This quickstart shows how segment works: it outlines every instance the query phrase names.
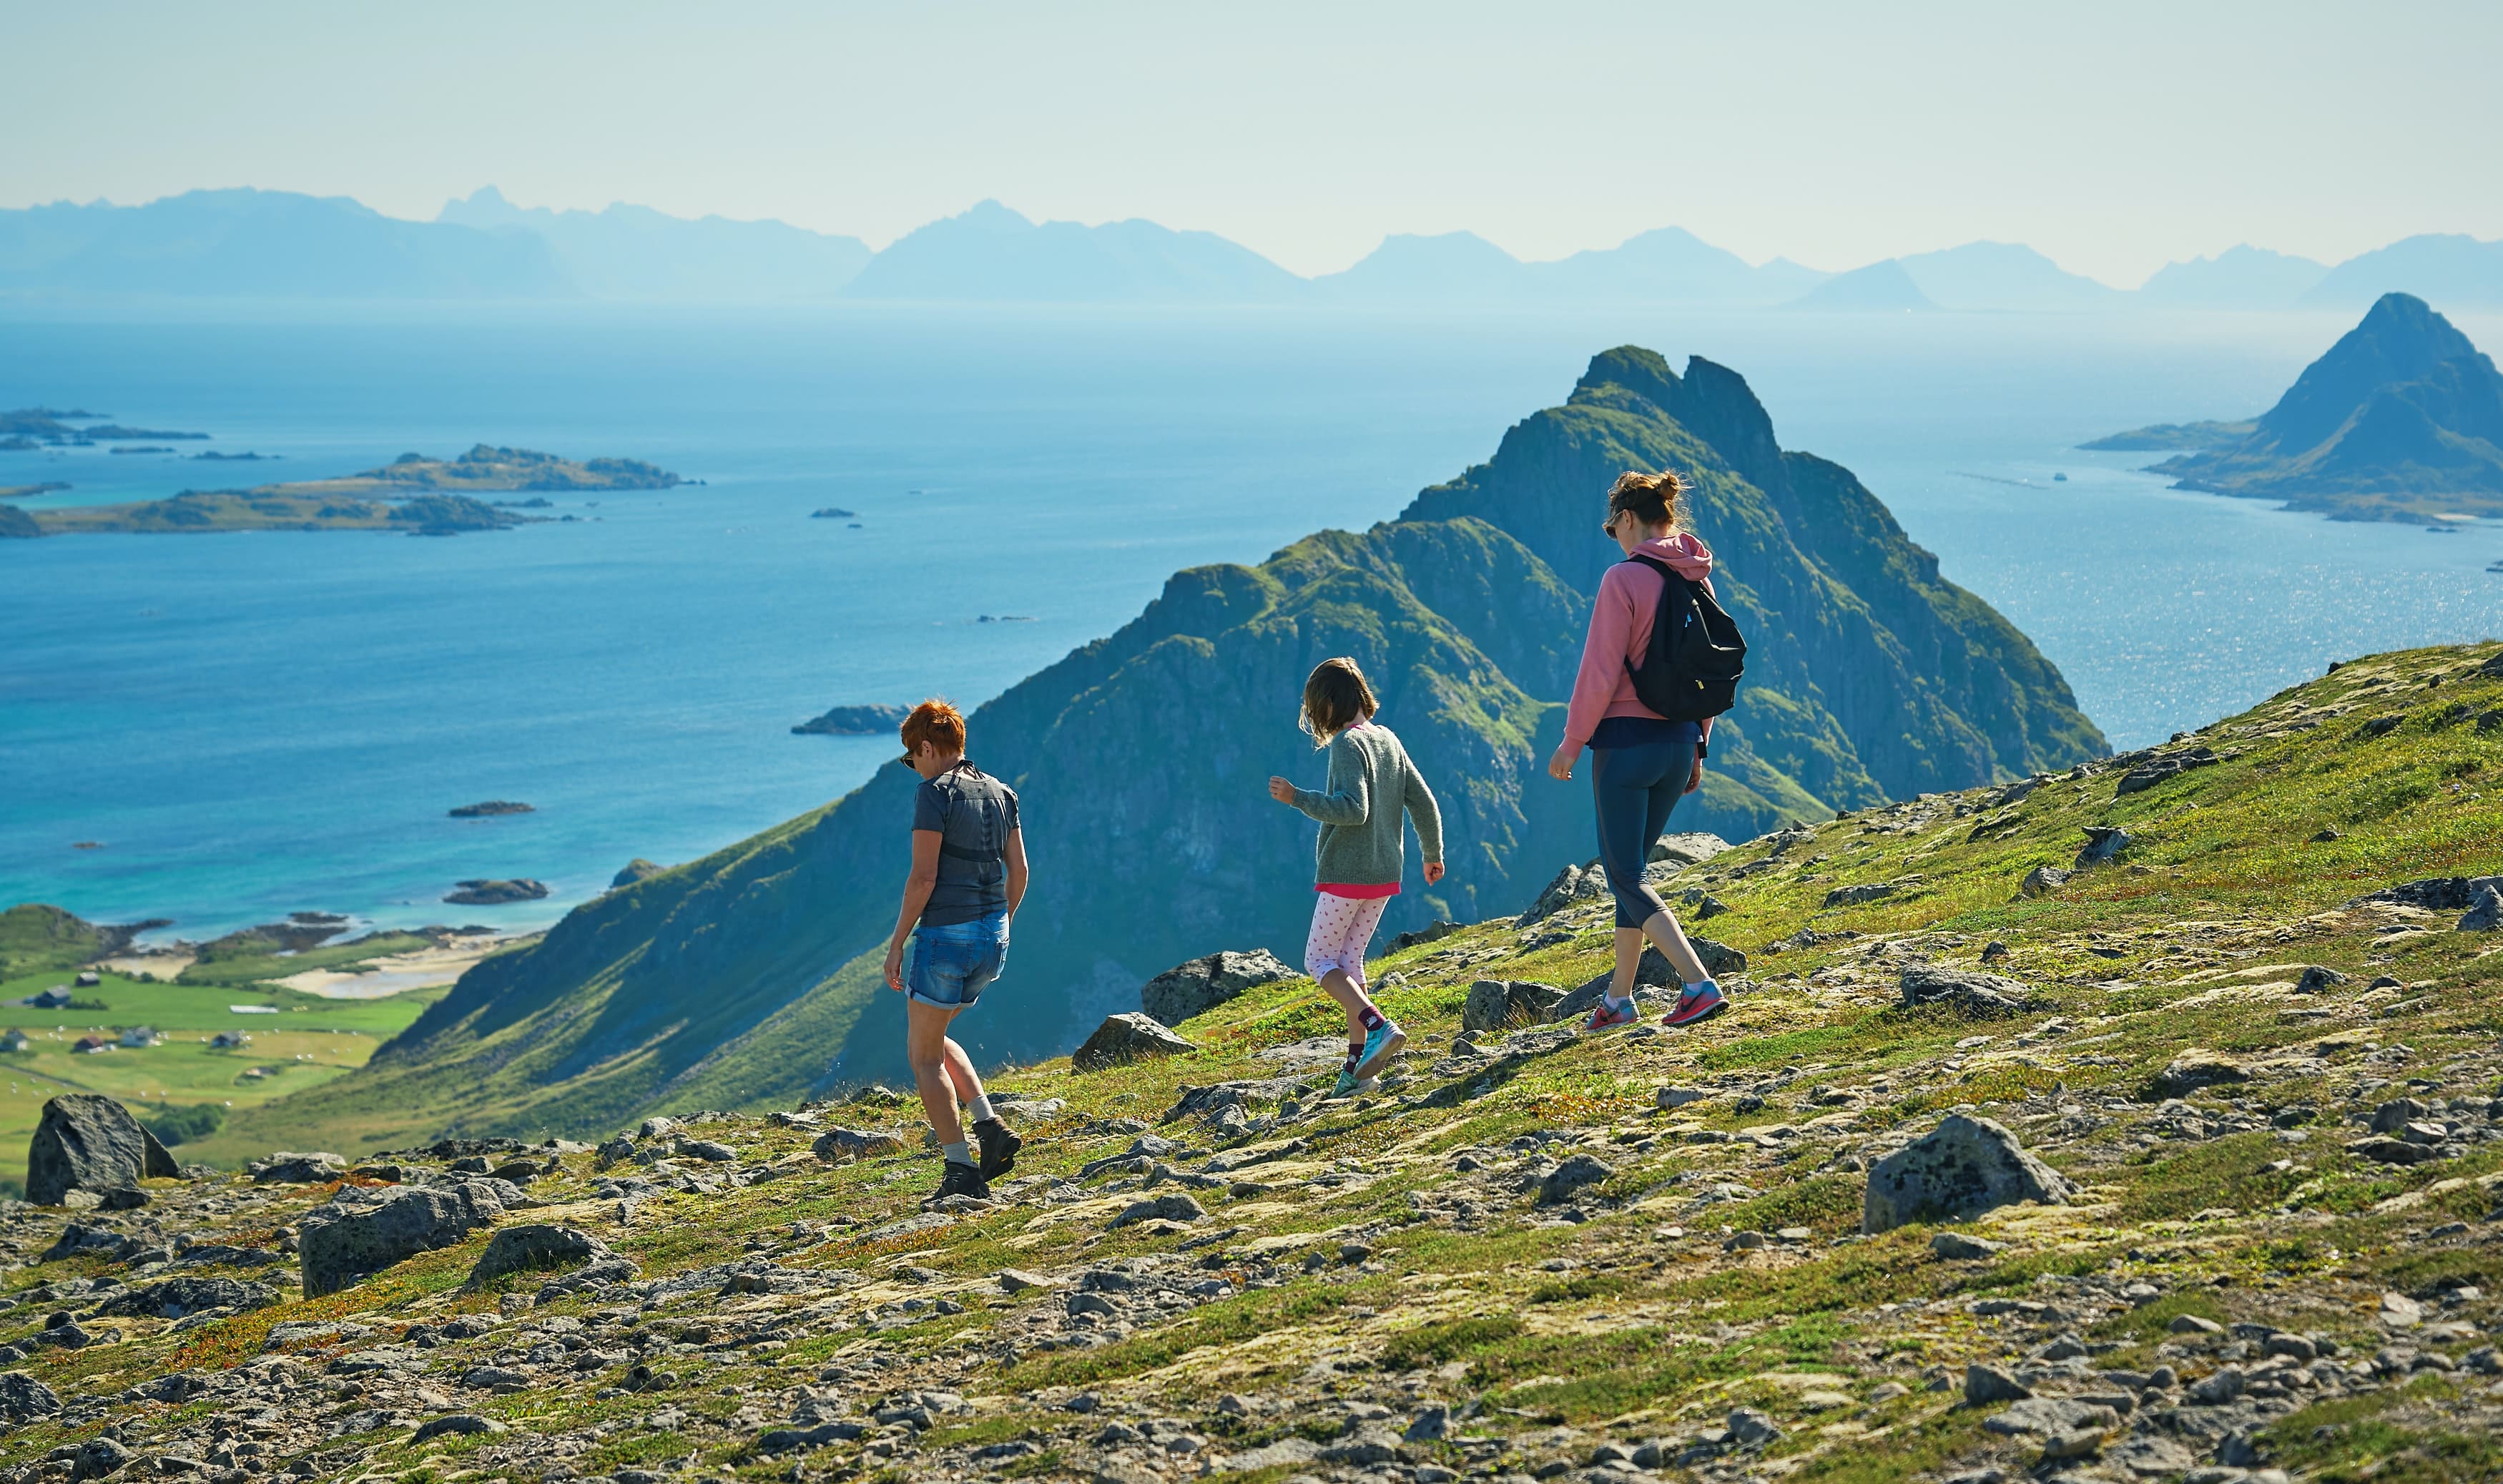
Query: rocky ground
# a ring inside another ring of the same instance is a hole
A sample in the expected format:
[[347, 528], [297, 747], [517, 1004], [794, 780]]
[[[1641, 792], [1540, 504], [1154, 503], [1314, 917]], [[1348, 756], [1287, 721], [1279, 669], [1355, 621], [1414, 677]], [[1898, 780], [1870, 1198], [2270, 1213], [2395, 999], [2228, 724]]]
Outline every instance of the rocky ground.
[[1374, 971], [1416, 1044], [1374, 1094], [1323, 1101], [1339, 1053], [1330, 1012], [1308, 984], [1230, 958], [1172, 1040], [1083, 1073], [1061, 1061], [996, 1078], [1027, 1149], [991, 1202], [925, 1208], [938, 1170], [905, 1096], [883, 1091], [762, 1117], [701, 1114], [591, 1143], [455, 1142], [350, 1160], [298, 1154], [230, 1175], [197, 1169], [0, 1218], [0, 1467], [12, 1481], [152, 1477], [775, 1479], [1876, 1480], [2492, 1479], [2502, 1475], [2503, 1050], [2496, 1043], [2503, 847], [2503, 652], [2480, 646], [2376, 657], [2167, 746], [2054, 777], [1904, 802], [1654, 868], [1728, 963], [1734, 1010], [1701, 1027], [1585, 1036], [1548, 1021], [1605, 962], [1606, 909], [1576, 871], [1534, 912], [1406, 946]]

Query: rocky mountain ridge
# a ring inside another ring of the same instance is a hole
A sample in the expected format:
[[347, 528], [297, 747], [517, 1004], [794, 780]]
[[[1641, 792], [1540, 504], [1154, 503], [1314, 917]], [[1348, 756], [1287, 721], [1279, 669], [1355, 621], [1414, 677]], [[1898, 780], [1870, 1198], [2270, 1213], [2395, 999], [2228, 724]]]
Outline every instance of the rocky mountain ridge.
[[[1545, 778], [1595, 580], [1615, 549], [1594, 529], [1602, 492], [1624, 468], [1679, 467], [1695, 479], [1692, 521], [1720, 553], [1724, 597], [1752, 642], [1750, 684], [1719, 732], [1702, 794], [1679, 811], [1679, 826], [1748, 839], [1786, 820], [2072, 764], [2106, 750], [2054, 668], [1996, 611], [1950, 582], [1848, 471], [1778, 446], [1766, 414], [1737, 374], [1697, 358], [1681, 377], [1655, 353], [1626, 347], [1596, 356], [1568, 401], [1515, 425], [1490, 462], [1421, 495], [1401, 518], [1362, 533], [1321, 532], [1253, 567], [1215, 566], [1178, 572], [1139, 618], [1012, 687], [972, 713], [972, 758], [1022, 793], [1036, 887], [1018, 922], [1010, 977], [959, 1034], [984, 1059], [1064, 1053], [1156, 972], [1232, 943], [1298, 952], [1310, 901], [1310, 826], [1267, 799], [1262, 780], [1317, 766], [1291, 716], [1309, 666], [1333, 653], [1356, 656], [1444, 805], [1450, 876], [1431, 889], [1413, 874], [1386, 920], [1386, 934], [1521, 910], [1560, 866], [1590, 853], [1587, 793]], [[892, 764], [843, 801], [581, 906], [532, 947], [486, 961], [362, 1070], [272, 1116], [394, 1143], [444, 1133], [560, 1133], [690, 1105], [754, 1106], [892, 1076], [901, 1010], [874, 974], [904, 865], [912, 774]], [[1149, 718], [1197, 717], [1185, 746]]]

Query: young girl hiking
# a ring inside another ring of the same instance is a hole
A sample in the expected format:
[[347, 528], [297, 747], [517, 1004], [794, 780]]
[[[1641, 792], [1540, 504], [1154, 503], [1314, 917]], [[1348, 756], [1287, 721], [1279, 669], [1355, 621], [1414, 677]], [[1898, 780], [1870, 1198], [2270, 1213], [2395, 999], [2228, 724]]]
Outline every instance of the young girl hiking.
[[1638, 700], [1633, 673], [1647, 654], [1666, 577], [1649, 563], [1657, 563], [1710, 593], [1711, 553], [1695, 535], [1675, 531], [1684, 485], [1675, 473], [1629, 473], [1611, 488], [1604, 531], [1626, 554], [1601, 579], [1566, 717], [1563, 741], [1549, 762], [1550, 776], [1567, 781], [1585, 744], [1593, 749], [1593, 785], [1601, 861], [1616, 905], [1615, 964], [1606, 995], [1586, 1025], [1593, 1032], [1631, 1024], [1637, 1018], [1631, 999], [1645, 939], [1657, 946], [1685, 983], [1678, 1003], [1664, 1019], [1671, 1027], [1692, 1024], [1721, 1012], [1726, 1003], [1664, 902], [1644, 879], [1650, 848], [1662, 834], [1677, 800], [1700, 787], [1711, 719], [1673, 722]]
[[1312, 671], [1303, 693], [1302, 725], [1328, 752], [1325, 788], [1318, 792], [1299, 788], [1282, 776], [1269, 778], [1270, 795], [1320, 821], [1316, 904], [1304, 967], [1347, 1013], [1349, 1053], [1331, 1096], [1346, 1096], [1359, 1089], [1407, 1043], [1404, 1031], [1381, 1013], [1365, 992], [1364, 954], [1389, 898], [1398, 892], [1403, 861], [1403, 816], [1414, 821], [1424, 858], [1423, 880], [1434, 885], [1445, 874], [1439, 811], [1432, 793], [1390, 730], [1372, 720], [1379, 704], [1354, 661], [1333, 657]]

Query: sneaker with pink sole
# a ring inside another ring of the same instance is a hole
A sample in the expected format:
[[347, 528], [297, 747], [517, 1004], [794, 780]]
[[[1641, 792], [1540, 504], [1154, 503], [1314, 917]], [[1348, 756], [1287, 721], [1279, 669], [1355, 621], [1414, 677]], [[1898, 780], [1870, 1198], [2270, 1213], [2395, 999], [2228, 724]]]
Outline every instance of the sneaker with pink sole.
[[1717, 1015], [1727, 1008], [1727, 1001], [1714, 980], [1708, 979], [1698, 984], [1685, 986], [1677, 1004], [1665, 1018], [1663, 1023], [1672, 1027], [1681, 1027], [1697, 1023]]

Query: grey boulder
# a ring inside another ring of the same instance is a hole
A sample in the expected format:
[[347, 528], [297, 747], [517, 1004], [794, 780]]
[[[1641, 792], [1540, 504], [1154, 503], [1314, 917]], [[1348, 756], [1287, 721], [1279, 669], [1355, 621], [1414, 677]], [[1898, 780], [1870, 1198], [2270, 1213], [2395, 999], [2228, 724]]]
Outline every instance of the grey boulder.
[[858, 1130], [837, 1127], [822, 1133], [812, 1142], [811, 1149], [816, 1157], [829, 1164], [907, 1152], [906, 1141], [896, 1133], [880, 1130]]
[[1191, 1196], [1179, 1192], [1133, 1202], [1114, 1217], [1107, 1229], [1120, 1227], [1146, 1221], [1160, 1220], [1185, 1223], [1198, 1221], [1206, 1216], [1206, 1210]]
[[2503, 891], [2498, 891], [2495, 885], [2487, 884], [2482, 890], [2467, 913], [2458, 919], [2455, 926], [2458, 931], [2487, 932], [2503, 929]]
[[2150, 1083], [2150, 1090], [2160, 1098], [2177, 1098], [2209, 1087], [2246, 1082], [2251, 1075], [2241, 1064], [2211, 1051], [2193, 1047], [2180, 1052]]
[[1501, 1030], [1519, 1024], [1540, 1022], [1564, 994], [1559, 987], [1535, 982], [1480, 980], [1473, 983], [1462, 1004], [1462, 1023], [1464, 1031], [1477, 1032]]
[[1266, 950], [1239, 951], [1225, 950], [1191, 959], [1151, 979], [1141, 988], [1142, 1011], [1164, 1026], [1176, 1026], [1237, 997], [1252, 987], [1293, 977], [1294, 970]]
[[1942, 1005], [1967, 1018], [1992, 1018], [2019, 1015], [2031, 1007], [2031, 992], [2019, 982], [1997, 975], [1929, 963], [1913, 963], [1903, 968], [1899, 980], [1900, 1004], [1906, 1009]]
[[345, 1172], [346, 1162], [338, 1154], [325, 1152], [274, 1152], [263, 1159], [253, 1162], [248, 1168], [256, 1184], [316, 1184], [337, 1179]]
[[29, 1202], [56, 1207], [75, 1190], [102, 1194], [148, 1178], [178, 1178], [180, 1168], [165, 1148], [116, 1099], [95, 1093], [66, 1093], [47, 1101], [29, 1147], [25, 1190]]
[[1539, 1182], [1538, 1199], [1541, 1204], [1557, 1204], [1568, 1199], [1586, 1189], [1605, 1182], [1617, 1172], [1609, 1165], [1588, 1154], [1575, 1154], [1562, 1161]]
[[343, 1187], [330, 1202], [304, 1213], [298, 1224], [298, 1239], [307, 1297], [334, 1293], [423, 1252], [453, 1245], [502, 1214], [509, 1186], [475, 1178], [456, 1186], [401, 1186], [368, 1193], [359, 1187]]
[[1126, 1013], [1110, 1016], [1073, 1055], [1073, 1067], [1080, 1072], [1093, 1072], [1145, 1057], [1161, 1056], [1195, 1051], [1195, 1047], [1145, 1013]]
[[472, 1268], [466, 1282], [475, 1287], [511, 1273], [572, 1267], [615, 1259], [615, 1254], [601, 1240], [574, 1226], [534, 1222], [498, 1228]]
[[2135, 838], [2118, 828], [2106, 826], [2089, 826], [2084, 828], [2089, 841], [2079, 851], [2074, 862], [2074, 869], [2082, 870], [2110, 861], [2135, 843]]
[[1595, 900], [1609, 894], [1604, 874], [1594, 861], [1588, 865], [1567, 865], [1560, 870], [1517, 920], [1523, 926], [1532, 924], [1580, 902]]
[[22, 1424], [38, 1418], [58, 1414], [64, 1408], [60, 1398], [46, 1385], [22, 1371], [0, 1372], [0, 1419], [12, 1424]]
[[1990, 1119], [1958, 1114], [1949, 1116], [1930, 1134], [1880, 1160], [1869, 1172], [1864, 1202], [1863, 1232], [1883, 1232], [1913, 1222], [1965, 1219], [1998, 1207], [2027, 1201], [2064, 1205], [2075, 1189], [2069, 1180], [2025, 1150], [2010, 1131]]
[[2069, 879], [2073, 873], [2069, 869], [2046, 865], [2036, 868], [2024, 878], [2019, 887], [2020, 894], [2029, 898], [2040, 898], [2057, 891]]
[[228, 1278], [185, 1276], [173, 1278], [118, 1293], [98, 1307], [99, 1314], [168, 1318], [179, 1318], [208, 1310], [250, 1310], [280, 1303], [282, 1295], [266, 1286]]

